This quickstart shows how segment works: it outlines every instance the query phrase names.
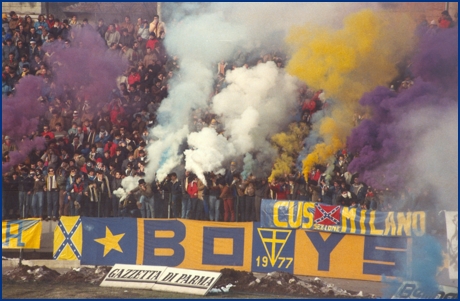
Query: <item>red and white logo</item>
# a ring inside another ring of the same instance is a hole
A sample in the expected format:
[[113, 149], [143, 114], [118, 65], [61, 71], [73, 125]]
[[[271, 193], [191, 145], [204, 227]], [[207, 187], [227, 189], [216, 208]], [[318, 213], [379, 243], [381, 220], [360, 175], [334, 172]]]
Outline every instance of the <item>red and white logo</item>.
[[316, 203], [315, 205], [314, 222], [315, 224], [330, 225], [338, 225], [340, 222], [341, 217], [340, 206], [327, 205], [323, 205]]

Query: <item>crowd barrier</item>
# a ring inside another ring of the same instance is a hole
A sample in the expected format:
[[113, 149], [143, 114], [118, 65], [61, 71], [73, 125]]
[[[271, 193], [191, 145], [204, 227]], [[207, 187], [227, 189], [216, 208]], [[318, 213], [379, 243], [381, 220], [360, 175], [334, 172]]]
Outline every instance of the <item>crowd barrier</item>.
[[[295, 229], [271, 228], [263, 227], [261, 223], [244, 222], [238, 223], [200, 221], [179, 219], [105, 218], [75, 217], [62, 217], [55, 228], [53, 254], [55, 260], [78, 260], [85, 265], [106, 265], [123, 264], [156, 265], [199, 270], [218, 271], [224, 268], [265, 273], [275, 271], [282, 271], [297, 275], [380, 281], [383, 275], [388, 277], [401, 275], [411, 258], [412, 237], [405, 235], [399, 236], [377, 235], [367, 235], [343, 233], [338, 233], [299, 228]], [[40, 248], [42, 220], [37, 219], [2, 222], [2, 247], [15, 249], [26, 248]], [[447, 221], [449, 244], [450, 257], [455, 256], [458, 246], [455, 239], [458, 228], [456, 223], [458, 212], [450, 212]], [[450, 274], [459, 273], [455, 262], [451, 259], [449, 268]]]

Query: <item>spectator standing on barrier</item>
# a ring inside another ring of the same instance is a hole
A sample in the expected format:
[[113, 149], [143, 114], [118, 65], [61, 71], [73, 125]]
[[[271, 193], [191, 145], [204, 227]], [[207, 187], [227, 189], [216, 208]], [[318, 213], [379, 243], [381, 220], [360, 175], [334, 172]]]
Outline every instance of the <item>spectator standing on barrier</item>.
[[269, 198], [270, 193], [270, 189], [269, 184], [266, 178], [264, 178], [257, 182], [256, 181], [255, 202], [255, 218], [258, 223], [260, 220], [261, 209], [261, 205], [262, 199], [266, 199]]
[[288, 198], [289, 189], [289, 185], [290, 184], [286, 183], [285, 179], [280, 179], [282, 180], [275, 180], [270, 184], [270, 188], [276, 195], [275, 199], [276, 198], [278, 200], [287, 200]]
[[108, 217], [110, 216], [111, 200], [111, 189], [109, 180], [102, 170], [98, 170], [96, 174], [96, 176], [95, 183], [100, 197], [99, 200], [99, 212], [98, 217]]
[[285, 175], [288, 180], [289, 190], [287, 196], [289, 201], [290, 200], [295, 200], [296, 198], [295, 183], [295, 179], [293, 177]]
[[6, 206], [5, 206], [7, 218], [15, 218], [15, 215], [17, 210], [19, 206], [19, 186], [20, 182], [18, 173], [17, 172], [13, 172], [9, 177], [8, 175], [5, 184], [7, 193], [6, 196], [6, 200], [4, 197], [3, 202], [6, 202]]
[[199, 187], [198, 186], [198, 179], [195, 174], [191, 174], [188, 178], [188, 183], [187, 190], [190, 200], [190, 210], [188, 218], [191, 219], [195, 219], [195, 211], [197, 206], [198, 198]]
[[356, 204], [357, 200], [356, 195], [348, 190], [349, 189], [343, 189], [339, 198], [338, 199], [339, 205], [348, 207], [352, 205], [354, 201]]
[[294, 189], [295, 199], [298, 200], [304, 201], [308, 201], [310, 200], [310, 196], [307, 191], [307, 185], [305, 180], [303, 176], [299, 173], [299, 174], [296, 178], [295, 182], [294, 183]]
[[208, 221], [210, 220], [209, 211], [210, 213], [210, 206], [209, 197], [210, 191], [209, 186], [211, 181], [210, 180], [210, 173], [206, 173], [204, 174], [206, 181], [207, 185], [204, 185], [203, 196], [204, 200], [203, 201], [204, 209], [203, 214], [203, 220]]
[[255, 185], [254, 180], [255, 182], [255, 177], [251, 175], [248, 179], [247, 181], [247, 185], [245, 187], [244, 194], [245, 202], [244, 215], [242, 219], [242, 221], [249, 222], [251, 222], [255, 220], [255, 216], [254, 218], [255, 212]]
[[20, 218], [27, 218], [29, 213], [34, 182], [33, 178], [33, 174], [29, 173], [29, 169], [26, 167], [21, 168], [21, 174], [19, 178], [19, 210]]
[[[123, 180], [122, 175], [120, 171], [116, 170], [113, 178], [111, 181], [111, 185], [112, 193], [120, 188], [123, 188], [121, 184], [122, 180]], [[113, 193], [112, 194], [112, 213], [113, 217], [117, 217], [120, 216], [120, 198]]]
[[46, 184], [45, 178], [43, 177], [41, 169], [35, 169], [33, 195], [32, 205], [33, 213], [33, 217], [38, 218], [42, 218], [44, 195]]
[[336, 180], [333, 181], [333, 185], [329, 188], [329, 191], [331, 195], [332, 201], [332, 205], [339, 205], [339, 198], [341, 194], [341, 192], [340, 181], [336, 179]]
[[204, 192], [206, 188], [204, 184], [201, 179], [197, 178], [198, 190], [198, 197], [195, 209], [193, 210], [195, 217], [194, 219], [199, 220], [205, 220], [205, 207]]
[[182, 194], [182, 211], [181, 218], [186, 219], [184, 218], [189, 218], [190, 208], [190, 196], [188, 193], [188, 188], [190, 180], [190, 173], [189, 171], [185, 171], [184, 178], [180, 181], [183, 183], [182, 188], [183, 189]]
[[363, 183], [359, 181], [359, 178], [356, 174], [352, 182], [354, 183], [350, 186], [350, 192], [354, 193], [356, 195], [357, 203], [359, 203], [361, 205], [365, 203], [365, 199], [367, 191], [367, 186]]
[[309, 191], [311, 195], [311, 202], [320, 202], [322, 201], [321, 197], [321, 191], [322, 191], [320, 186], [312, 184], [309, 184]]
[[245, 221], [243, 220], [245, 205], [244, 185], [242, 182], [241, 176], [239, 173], [235, 173], [234, 175], [233, 173], [233, 179], [230, 187], [232, 191], [234, 198], [234, 207], [236, 221]]
[[[156, 218], [164, 218], [167, 216], [167, 212], [170, 199], [170, 175], [168, 174], [164, 180], [160, 183], [157, 185], [158, 189], [157, 197], [155, 199], [154, 209]], [[144, 163], [138, 162], [142, 164]]]
[[232, 162], [231, 161], [230, 168], [226, 170], [225, 176], [225, 180], [228, 185], [231, 185], [233, 181], [233, 175], [235, 174], [239, 174], [238, 170], [237, 169], [236, 162]]
[[154, 203], [153, 196], [154, 198], [153, 193], [150, 185], [147, 185], [144, 179], [140, 179], [138, 182], [138, 186], [129, 192], [129, 194], [135, 194], [139, 192], [140, 196], [141, 210], [140, 208], [142, 218], [153, 218], [153, 201]]
[[308, 176], [308, 180], [309, 184], [317, 186], [319, 183], [318, 184], [319, 179], [321, 176], [321, 172], [319, 168], [317, 167], [312, 167], [311, 171]]
[[59, 207], [59, 189], [54, 167], [48, 168], [48, 173], [45, 179], [46, 181], [46, 188], [45, 188], [47, 199], [47, 209], [48, 215], [46, 221], [52, 220], [55, 221], [57, 220]]
[[65, 167], [67, 165], [64, 161], [60, 167], [57, 171], [57, 182], [59, 190], [59, 216], [68, 216], [69, 214], [69, 207], [70, 205], [66, 198], [67, 194], [66, 187], [67, 185], [68, 173]]
[[331, 191], [329, 186], [326, 181], [324, 177], [321, 179], [320, 180], [321, 196], [321, 200], [324, 204], [328, 205], [332, 205], [332, 195], [333, 191]]
[[90, 217], [98, 217], [99, 197], [95, 181], [95, 172], [92, 168], [88, 171], [88, 175], [86, 178], [86, 187], [84, 193], [87, 198], [88, 202], [85, 202], [83, 205], [82, 211]]
[[76, 167], [69, 167], [69, 176], [67, 177], [66, 184], [66, 191], [69, 191], [69, 187], [71, 187], [75, 181], [76, 177], [78, 176], [77, 169]]
[[221, 192], [216, 175], [212, 173], [208, 182], [209, 196], [209, 215], [210, 221], [219, 221], [220, 217], [220, 213], [221, 201], [219, 197]]
[[174, 218], [181, 218], [180, 209], [182, 194], [182, 189], [181, 184], [177, 177], [177, 175], [174, 171], [172, 174], [171, 172], [171, 204], [172, 210], [171, 210], [173, 219]]
[[378, 201], [375, 194], [374, 190], [369, 186], [367, 189], [366, 195], [365, 197], [365, 201], [362, 207], [364, 209], [373, 210], [377, 210], [378, 208]]
[[85, 184], [82, 176], [77, 176], [76, 175], [75, 180], [71, 186], [67, 188], [70, 189], [67, 193], [67, 200], [66, 200], [70, 209], [70, 216], [77, 216], [81, 214], [81, 211], [85, 188]]
[[152, 217], [157, 218], [159, 218], [161, 215], [160, 211], [162, 199], [163, 198], [160, 183], [157, 182], [156, 180], [151, 183], [151, 186], [154, 197], [153, 202], [154, 200], [153, 206], [153, 210]]
[[224, 208], [224, 221], [226, 222], [230, 222], [228, 221], [234, 222], [235, 220], [235, 215], [233, 198], [233, 194], [231, 189], [224, 179], [220, 179], [219, 186], [221, 190], [221, 194], [220, 194], [219, 198], [223, 200]]

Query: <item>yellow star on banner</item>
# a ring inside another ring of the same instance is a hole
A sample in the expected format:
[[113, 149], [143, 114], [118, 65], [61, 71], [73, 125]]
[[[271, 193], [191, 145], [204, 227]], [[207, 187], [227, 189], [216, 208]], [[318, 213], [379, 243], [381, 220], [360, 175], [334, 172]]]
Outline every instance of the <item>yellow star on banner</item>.
[[125, 233], [120, 234], [116, 235], [113, 235], [109, 228], [106, 225], [106, 237], [102, 238], [95, 239], [95, 241], [103, 245], [104, 245], [104, 253], [103, 257], [104, 257], [113, 249], [122, 253], [124, 253], [123, 252], [119, 244], [119, 242], [125, 234]]

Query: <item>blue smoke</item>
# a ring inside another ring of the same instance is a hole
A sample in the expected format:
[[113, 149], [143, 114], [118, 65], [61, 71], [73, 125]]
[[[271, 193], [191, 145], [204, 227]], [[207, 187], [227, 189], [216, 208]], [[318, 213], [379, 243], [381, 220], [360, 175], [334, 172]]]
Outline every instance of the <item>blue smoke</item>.
[[426, 235], [419, 237], [413, 237], [410, 256], [406, 267], [394, 275], [401, 279], [393, 279], [387, 278], [384, 274], [382, 277], [382, 282], [387, 284], [386, 288], [382, 290], [383, 298], [391, 298], [398, 289], [402, 281], [414, 281], [418, 282], [425, 296], [434, 296], [438, 291], [439, 286], [436, 277], [439, 267], [443, 265], [442, 247], [438, 241], [433, 236]]

